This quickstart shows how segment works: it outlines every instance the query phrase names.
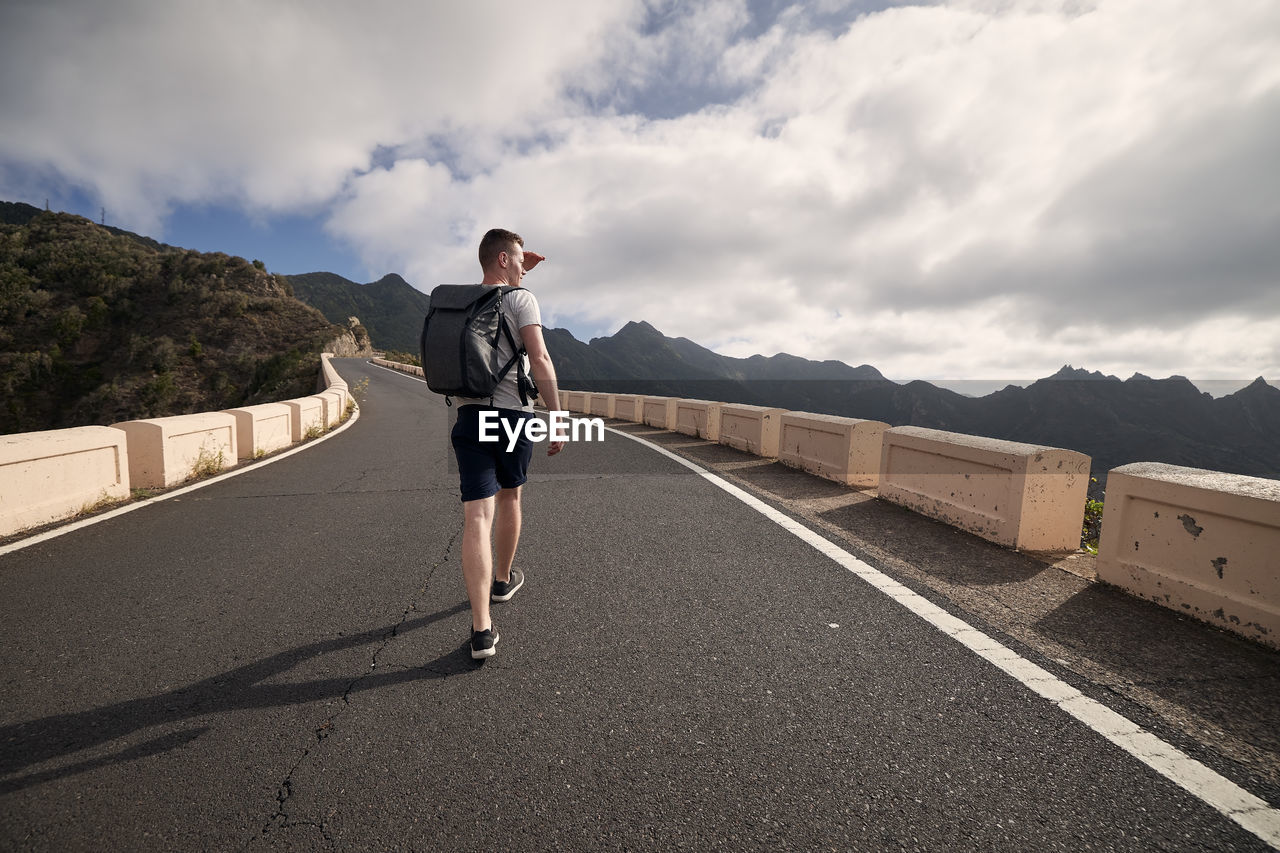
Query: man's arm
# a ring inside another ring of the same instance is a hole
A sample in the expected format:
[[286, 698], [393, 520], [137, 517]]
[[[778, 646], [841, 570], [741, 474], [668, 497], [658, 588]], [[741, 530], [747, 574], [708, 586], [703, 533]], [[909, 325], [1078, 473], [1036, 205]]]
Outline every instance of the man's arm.
[[[530, 371], [538, 388], [539, 396], [547, 406], [548, 411], [560, 410], [558, 383], [553, 364], [545, 344], [541, 326], [534, 324], [521, 327], [520, 332], [522, 340], [530, 361]], [[563, 449], [565, 442], [551, 441], [548, 447], [548, 456], [555, 455]]]

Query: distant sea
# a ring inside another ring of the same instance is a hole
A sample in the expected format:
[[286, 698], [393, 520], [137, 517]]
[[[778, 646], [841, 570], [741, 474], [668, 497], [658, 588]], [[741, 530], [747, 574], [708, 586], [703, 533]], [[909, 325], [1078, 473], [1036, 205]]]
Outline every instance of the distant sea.
[[[1009, 385], [1025, 387], [1038, 380], [1031, 379], [985, 380], [955, 380], [930, 378], [923, 380], [938, 387], [944, 388], [966, 396], [975, 397], [982, 397], [1000, 390]], [[1231, 394], [1252, 383], [1254, 378], [1237, 380], [1190, 380], [1198, 389], [1209, 394], [1216, 399]], [[898, 380], [892, 380], [904, 384], [909, 380]], [[1269, 384], [1276, 385], [1276, 382], [1268, 380]]]

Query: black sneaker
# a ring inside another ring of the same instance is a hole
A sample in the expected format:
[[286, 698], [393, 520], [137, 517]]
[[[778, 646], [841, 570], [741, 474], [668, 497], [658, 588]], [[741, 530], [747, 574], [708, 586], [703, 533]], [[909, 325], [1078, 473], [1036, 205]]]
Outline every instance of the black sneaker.
[[500, 638], [498, 633], [495, 629], [491, 628], [480, 631], [473, 630], [471, 638], [471, 658], [479, 660], [489, 658], [496, 654], [496, 645]]
[[512, 568], [511, 577], [509, 582], [493, 581], [491, 596], [491, 602], [504, 602], [511, 599], [524, 582], [524, 573], [520, 570]]

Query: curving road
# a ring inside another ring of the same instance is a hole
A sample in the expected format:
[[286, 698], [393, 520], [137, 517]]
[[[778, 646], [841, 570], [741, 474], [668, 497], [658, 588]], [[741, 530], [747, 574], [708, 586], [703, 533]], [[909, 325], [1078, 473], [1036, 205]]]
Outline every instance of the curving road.
[[[689, 466], [618, 433], [533, 462], [519, 562], [529, 581], [512, 602], [494, 606], [500, 653], [485, 665], [472, 664], [457, 538], [460, 515], [443, 403], [419, 381], [351, 359], [334, 362], [351, 386], [368, 378], [359, 420], [340, 434], [289, 458], [0, 557], [0, 850], [610, 850], [615, 849], [1266, 850], [1265, 840], [1174, 783]], [[784, 516], [807, 526], [1264, 799], [1277, 803], [1274, 699], [1280, 692], [1278, 655], [1144, 608], [1134, 617], [1146, 644], [1170, 644], [1150, 666], [1182, 656], [1234, 655], [1200, 662], [1191, 679], [1231, 683], [1180, 695], [1172, 677], [1108, 686], [1127, 662], [1075, 626], [1126, 604], [1065, 573], [741, 454], [679, 436], [614, 424], [719, 472]], [[1008, 602], [1060, 590], [1072, 609]], [[1008, 582], [1000, 590], [966, 572], [979, 562]]]

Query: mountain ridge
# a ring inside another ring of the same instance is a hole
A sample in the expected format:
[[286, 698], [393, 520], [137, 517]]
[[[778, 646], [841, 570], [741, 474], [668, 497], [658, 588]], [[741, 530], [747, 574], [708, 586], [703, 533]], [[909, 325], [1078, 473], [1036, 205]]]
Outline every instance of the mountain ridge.
[[[268, 398], [315, 374], [305, 363], [324, 337], [352, 334], [347, 318], [358, 316], [378, 347], [414, 353], [429, 297], [394, 272], [362, 285], [328, 272], [275, 276], [241, 258], [181, 249], [76, 216], [50, 213], [22, 203], [0, 202], [0, 230], [8, 266], [0, 265], [0, 373], [6, 393], [7, 430], [41, 429], [228, 406]], [[725, 357], [686, 338], [670, 338], [642, 319], [628, 322], [613, 334], [579, 342], [567, 329], [546, 328], [543, 333], [565, 388], [709, 399], [868, 419], [1073, 449], [1091, 455], [1095, 476], [1128, 462], [1149, 460], [1280, 480], [1280, 391], [1261, 378], [1217, 400], [1178, 374], [1158, 380], [1137, 372], [1125, 380], [1068, 364], [1025, 387], [1010, 385], [982, 397], [968, 397], [922, 380], [897, 384], [871, 365], [809, 360], [789, 354]], [[40, 386], [57, 384], [56, 404], [40, 396]], [[65, 239], [67, 248], [33, 249]], [[252, 346], [241, 339], [251, 330]]]
[[585, 345], [563, 329], [546, 329], [547, 344], [565, 387], [577, 390], [664, 395], [749, 404], [882, 421], [894, 426], [917, 426], [1077, 450], [1092, 457], [1094, 475], [1104, 482], [1107, 470], [1129, 462], [1152, 461], [1269, 478], [1280, 478], [1280, 447], [1273, 437], [1280, 434], [1280, 391], [1260, 377], [1235, 393], [1216, 399], [1179, 375], [1157, 380], [1138, 373], [1126, 380], [1069, 365], [1024, 387], [1011, 385], [982, 397], [968, 397], [922, 380], [894, 383], [868, 364], [855, 368], [841, 362], [816, 362], [785, 354], [737, 359], [721, 355], [684, 338], [669, 338], [647, 322], [632, 321], [611, 336], [593, 338]]
[[332, 323], [345, 326], [349, 317], [356, 316], [367, 330], [374, 346], [379, 349], [412, 353], [418, 351], [418, 340], [429, 299], [427, 295], [414, 288], [399, 274], [389, 273], [374, 282], [360, 284], [327, 271], [280, 276], [287, 280], [298, 298], [320, 311]]

